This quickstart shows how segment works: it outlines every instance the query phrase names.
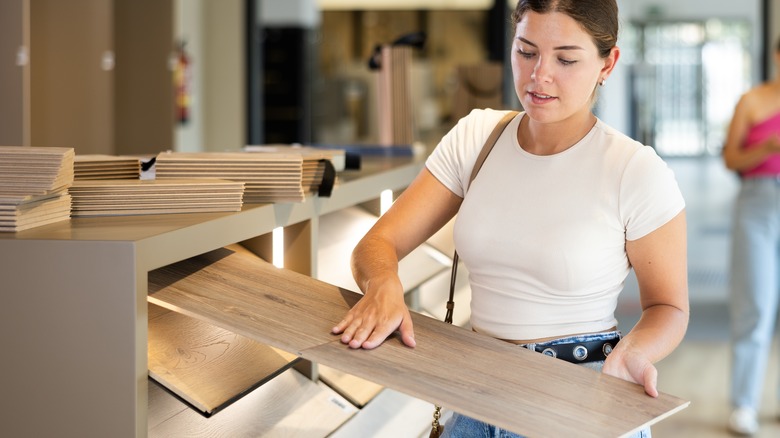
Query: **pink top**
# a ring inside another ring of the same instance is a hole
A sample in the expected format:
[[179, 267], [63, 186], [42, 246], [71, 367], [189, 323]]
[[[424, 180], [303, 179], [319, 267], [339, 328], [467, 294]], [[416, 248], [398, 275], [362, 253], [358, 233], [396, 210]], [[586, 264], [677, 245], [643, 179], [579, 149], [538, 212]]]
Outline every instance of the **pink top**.
[[[746, 149], [757, 146], [761, 142], [773, 135], [780, 134], [780, 111], [774, 115], [751, 127], [745, 139], [743, 146]], [[743, 173], [743, 177], [751, 177], [774, 176], [780, 175], [780, 154], [772, 154], [762, 163], [756, 167]]]

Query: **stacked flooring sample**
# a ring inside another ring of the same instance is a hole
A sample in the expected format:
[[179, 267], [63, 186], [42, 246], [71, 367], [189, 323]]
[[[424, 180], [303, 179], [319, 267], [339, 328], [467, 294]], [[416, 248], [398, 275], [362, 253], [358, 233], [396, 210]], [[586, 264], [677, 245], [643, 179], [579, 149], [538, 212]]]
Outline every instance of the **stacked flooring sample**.
[[0, 232], [16, 232], [68, 219], [70, 218], [71, 202], [68, 190], [74, 179], [74, 150], [69, 148], [18, 147], [6, 146], [0, 148]]
[[289, 153], [251, 153], [237, 152], [215, 153], [195, 153], [167, 152], [157, 155], [155, 167], [156, 179], [160, 181], [168, 179], [185, 178], [217, 178], [245, 183], [243, 203], [303, 202], [304, 198], [303, 179], [303, 159], [301, 154]]
[[394, 46], [386, 45], [381, 48], [381, 67], [377, 77], [379, 130], [379, 144], [384, 146], [405, 145], [413, 144], [414, 139], [414, 128], [413, 109], [411, 101], [411, 80], [412, 48], [408, 46]]
[[305, 193], [316, 193], [322, 196], [329, 196], [332, 188], [337, 183], [336, 172], [345, 170], [346, 152], [342, 149], [329, 149], [305, 146], [281, 145], [253, 145], [244, 147], [244, 151], [252, 153], [291, 154], [300, 154], [302, 158], [302, 188]]
[[74, 164], [75, 180], [97, 180], [120, 179], [139, 179], [141, 172], [141, 163], [140, 159], [133, 157], [114, 156], [108, 155], [89, 154], [87, 155], [76, 155]]
[[199, 178], [195, 179], [132, 180], [76, 180], [70, 190], [73, 201], [72, 210], [72, 217], [184, 213], [241, 211], [244, 183], [215, 179]]

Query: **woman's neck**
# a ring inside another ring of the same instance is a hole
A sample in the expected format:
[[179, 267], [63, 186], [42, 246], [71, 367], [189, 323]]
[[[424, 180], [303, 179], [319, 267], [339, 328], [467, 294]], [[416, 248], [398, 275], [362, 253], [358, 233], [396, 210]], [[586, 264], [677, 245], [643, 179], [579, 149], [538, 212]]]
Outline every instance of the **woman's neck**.
[[578, 142], [593, 128], [597, 119], [590, 111], [579, 116], [574, 116], [562, 121], [551, 123], [542, 123], [534, 121], [527, 115], [522, 119], [518, 128], [518, 142], [525, 151], [532, 154], [541, 156], [552, 155], [565, 151]]

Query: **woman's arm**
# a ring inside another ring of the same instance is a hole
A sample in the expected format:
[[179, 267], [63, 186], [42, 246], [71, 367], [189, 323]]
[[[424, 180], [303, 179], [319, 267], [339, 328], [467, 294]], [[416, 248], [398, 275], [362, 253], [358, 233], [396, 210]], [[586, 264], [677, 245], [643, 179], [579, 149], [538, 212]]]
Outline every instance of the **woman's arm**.
[[603, 372], [630, 381], [642, 384], [648, 394], [654, 397], [658, 395], [657, 386], [657, 370], [653, 364], [667, 356], [679, 345], [687, 329], [689, 314], [687, 275], [687, 253], [685, 213], [683, 210], [674, 218], [658, 229], [639, 239], [626, 242], [626, 250], [638, 281], [642, 310], [642, 316], [636, 325], [617, 345], [605, 362]]
[[331, 332], [342, 333], [341, 340], [352, 348], [376, 348], [391, 334], [399, 328], [403, 342], [410, 347], [415, 346], [413, 329], [409, 311], [404, 302], [404, 293], [398, 274], [398, 262], [411, 251], [429, 238], [455, 215], [462, 201], [460, 197], [454, 194], [433, 176], [426, 167], [356, 246], [352, 254], [352, 271], [358, 285], [364, 295]]

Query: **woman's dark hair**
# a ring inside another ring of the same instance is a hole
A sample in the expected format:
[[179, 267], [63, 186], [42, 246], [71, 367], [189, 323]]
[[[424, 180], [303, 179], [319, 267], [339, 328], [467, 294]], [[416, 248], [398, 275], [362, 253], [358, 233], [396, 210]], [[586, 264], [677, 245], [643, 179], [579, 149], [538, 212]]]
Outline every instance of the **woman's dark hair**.
[[778, 38], [775, 46], [775, 50], [776, 52], [780, 52], [780, 38]]
[[619, 28], [618, 15], [618, 8], [616, 0], [520, 0], [511, 16], [513, 28], [521, 21], [526, 12], [531, 11], [538, 13], [558, 12], [568, 15], [580, 24], [586, 32], [590, 34], [593, 39], [601, 57], [605, 58], [616, 45]]

